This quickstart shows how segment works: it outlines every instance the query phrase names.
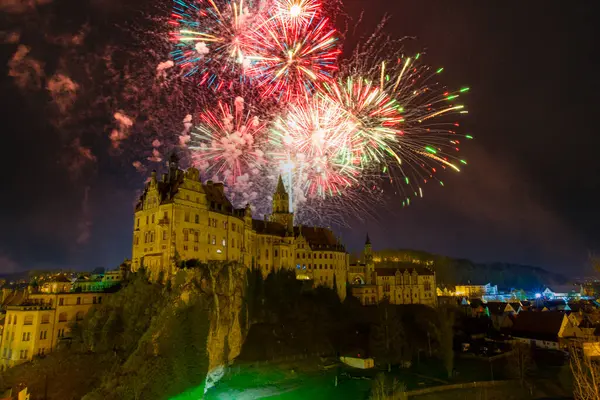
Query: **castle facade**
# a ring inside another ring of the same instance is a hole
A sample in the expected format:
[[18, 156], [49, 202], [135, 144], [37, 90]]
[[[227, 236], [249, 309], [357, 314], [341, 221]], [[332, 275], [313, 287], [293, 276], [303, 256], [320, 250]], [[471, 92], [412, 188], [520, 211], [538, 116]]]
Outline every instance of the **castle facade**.
[[313, 280], [315, 286], [321, 285], [336, 289], [341, 298], [345, 298], [349, 257], [344, 246], [331, 230], [320, 227], [294, 226], [294, 216], [289, 207], [289, 196], [280, 177], [272, 201], [273, 207], [271, 217], [259, 220], [254, 219], [249, 205], [242, 209], [235, 209], [225, 194], [223, 184], [210, 181], [202, 183], [198, 169], [190, 168], [184, 171], [179, 169], [177, 156], [172, 155], [169, 161], [168, 171], [159, 178], [154, 171], [135, 207], [132, 254], [132, 272], [144, 266], [154, 280], [171, 278], [184, 260], [239, 262], [245, 266], [260, 269], [265, 277], [269, 272], [284, 269], [295, 271], [298, 279]]

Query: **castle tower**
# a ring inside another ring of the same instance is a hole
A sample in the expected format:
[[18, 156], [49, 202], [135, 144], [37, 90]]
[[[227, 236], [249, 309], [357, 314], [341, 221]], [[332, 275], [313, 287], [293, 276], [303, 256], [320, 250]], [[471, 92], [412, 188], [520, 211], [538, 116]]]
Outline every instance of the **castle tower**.
[[275, 192], [273, 196], [271, 221], [280, 223], [288, 228], [289, 232], [293, 230], [293, 213], [289, 213], [289, 196], [286, 190], [281, 176], [279, 176], [277, 187]]
[[365, 274], [366, 282], [367, 284], [371, 284], [376, 282], [373, 282], [374, 270], [374, 263], [373, 258], [372, 247], [370, 239], [368, 233], [367, 234], [364, 249]]

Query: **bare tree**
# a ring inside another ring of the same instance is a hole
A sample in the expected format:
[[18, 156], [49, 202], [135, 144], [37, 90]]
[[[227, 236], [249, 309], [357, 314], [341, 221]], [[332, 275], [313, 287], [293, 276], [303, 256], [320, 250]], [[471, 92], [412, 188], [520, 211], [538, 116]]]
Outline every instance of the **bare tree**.
[[526, 379], [533, 368], [534, 364], [531, 353], [532, 352], [531, 348], [526, 344], [520, 343], [516, 343], [512, 346], [512, 350], [507, 360], [508, 373], [514, 378], [520, 380], [521, 386], [525, 386]]
[[405, 400], [409, 398], [406, 394], [406, 385], [394, 378], [394, 379], [390, 384], [386, 379], [385, 373], [379, 373], [376, 377], [373, 382], [370, 398], [370, 400]]
[[576, 400], [595, 400], [600, 399], [600, 363], [585, 355], [582, 350], [572, 347], [570, 350], [571, 357], [570, 366], [573, 377], [574, 389], [574, 396]]

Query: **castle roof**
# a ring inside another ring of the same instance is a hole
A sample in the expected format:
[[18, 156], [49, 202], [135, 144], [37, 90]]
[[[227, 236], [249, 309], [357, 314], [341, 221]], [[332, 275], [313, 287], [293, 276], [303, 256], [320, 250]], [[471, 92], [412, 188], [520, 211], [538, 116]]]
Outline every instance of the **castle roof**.
[[407, 272], [411, 275], [414, 271], [419, 275], [432, 275], [435, 273], [433, 271], [423, 266], [408, 262], [384, 262], [382, 263], [377, 263], [375, 269], [376, 274], [379, 276], [394, 276], [398, 270], [401, 273]]
[[252, 229], [258, 234], [285, 237], [287, 231], [286, 227], [282, 224], [278, 222], [252, 219]]
[[295, 238], [301, 236], [305, 238], [312, 250], [322, 250], [345, 251], [344, 246], [338, 243], [338, 241], [334, 234], [330, 229], [319, 227], [296, 226], [294, 229]]

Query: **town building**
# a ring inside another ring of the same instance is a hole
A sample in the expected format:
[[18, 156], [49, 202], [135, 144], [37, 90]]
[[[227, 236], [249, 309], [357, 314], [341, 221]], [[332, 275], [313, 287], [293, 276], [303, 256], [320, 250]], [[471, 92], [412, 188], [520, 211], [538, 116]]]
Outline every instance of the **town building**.
[[470, 283], [466, 285], [457, 285], [455, 290], [456, 296], [465, 296], [469, 298], [480, 298], [483, 296], [493, 296], [498, 295], [498, 290], [497, 285], [492, 285], [488, 283], [484, 285], [474, 285]]
[[364, 305], [377, 304], [385, 299], [392, 304], [421, 304], [433, 307], [437, 305], [435, 274], [433, 270], [421, 265], [408, 262], [399, 262], [389, 261], [374, 263], [372, 247], [368, 234], [367, 236], [364, 251], [364, 262], [358, 262], [349, 266], [349, 279], [352, 284], [351, 293]]
[[85, 315], [93, 305], [102, 303], [109, 293], [99, 293], [95, 292], [87, 293], [61, 292], [63, 293], [39, 293], [29, 294], [19, 305], [7, 305], [0, 345], [0, 369], [3, 370], [30, 360], [36, 356], [42, 356], [52, 351], [61, 341], [69, 339], [70, 324], [83, 320]]
[[340, 297], [345, 298], [349, 257], [344, 246], [331, 230], [320, 227], [294, 226], [294, 216], [289, 207], [289, 196], [280, 176], [272, 199], [272, 213], [267, 219], [253, 219], [250, 206], [240, 209], [235, 208], [226, 196], [223, 184], [210, 181], [202, 184], [198, 169], [190, 168], [185, 171], [179, 169], [177, 156], [171, 155], [167, 172], [160, 178], [153, 172], [135, 208], [131, 270], [135, 271], [144, 266], [153, 280], [171, 279], [179, 266], [186, 260], [196, 260], [202, 263], [210, 261], [238, 262], [246, 266], [260, 269], [265, 276], [272, 271], [283, 269], [295, 271], [298, 279], [313, 280], [314, 284], [333, 288], [334, 284]]

